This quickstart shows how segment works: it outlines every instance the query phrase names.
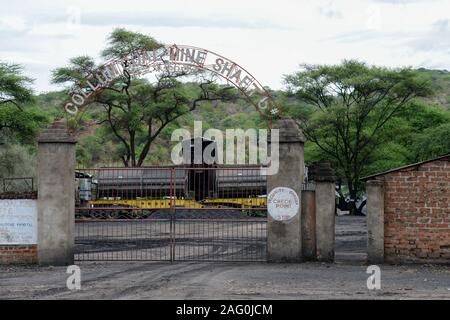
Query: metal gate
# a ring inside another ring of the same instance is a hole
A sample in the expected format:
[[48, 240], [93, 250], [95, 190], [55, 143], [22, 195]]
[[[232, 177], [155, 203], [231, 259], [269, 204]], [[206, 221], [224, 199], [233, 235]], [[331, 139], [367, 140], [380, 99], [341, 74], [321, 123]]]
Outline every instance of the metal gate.
[[188, 168], [180, 167], [146, 167], [144, 168], [107, 168], [81, 169], [76, 171], [76, 183], [78, 188], [75, 213], [75, 259], [79, 261], [110, 261], [114, 260], [149, 261], [266, 261], [267, 224], [266, 201], [266, 178], [263, 168], [255, 167]]

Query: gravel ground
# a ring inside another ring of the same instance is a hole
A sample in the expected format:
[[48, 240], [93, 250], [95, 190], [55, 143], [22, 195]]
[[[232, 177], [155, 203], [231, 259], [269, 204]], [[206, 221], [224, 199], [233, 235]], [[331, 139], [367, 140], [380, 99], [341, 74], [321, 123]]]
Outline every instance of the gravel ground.
[[436, 266], [381, 266], [381, 290], [369, 291], [366, 286], [367, 275], [365, 266], [337, 264], [306, 263], [300, 264], [234, 263], [165, 263], [125, 262], [92, 263], [85, 262], [79, 264], [81, 271], [81, 290], [69, 291], [66, 287], [66, 267], [0, 267], [0, 299], [7, 299], [450, 299], [450, 267]]
[[365, 263], [367, 255], [366, 253], [367, 243], [367, 233], [366, 216], [340, 216], [336, 217], [335, 234], [335, 262], [356, 263]]
[[179, 262], [171, 264], [167, 262], [78, 262], [81, 269], [81, 290], [69, 291], [66, 287], [67, 274], [65, 267], [10, 266], [0, 266], [0, 299], [446, 299], [450, 299], [450, 266], [416, 265], [397, 266], [389, 265], [381, 265], [381, 290], [368, 290], [366, 284], [368, 276], [364, 262], [365, 256], [365, 217], [337, 217], [336, 232], [336, 262], [332, 264], [311, 262], [299, 264], [242, 263], [232, 262]]

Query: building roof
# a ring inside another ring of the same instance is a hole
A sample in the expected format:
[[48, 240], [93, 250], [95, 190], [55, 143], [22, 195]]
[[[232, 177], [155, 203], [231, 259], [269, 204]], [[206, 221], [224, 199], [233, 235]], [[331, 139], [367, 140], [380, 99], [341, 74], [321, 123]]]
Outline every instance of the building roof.
[[397, 171], [401, 171], [401, 170], [420, 166], [426, 163], [445, 159], [450, 160], [450, 153], [432, 159], [430, 159], [412, 164], [407, 165], [389, 170], [364, 177], [359, 180], [363, 181], [366, 181], [373, 178]]

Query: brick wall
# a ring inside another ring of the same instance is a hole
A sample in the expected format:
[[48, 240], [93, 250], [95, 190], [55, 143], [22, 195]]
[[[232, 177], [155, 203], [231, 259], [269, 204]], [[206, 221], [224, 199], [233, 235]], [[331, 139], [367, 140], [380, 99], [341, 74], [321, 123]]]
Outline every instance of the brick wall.
[[405, 262], [450, 263], [450, 157], [387, 173], [381, 177], [384, 179], [385, 233], [384, 245], [385, 251], [385, 261], [394, 263]]
[[0, 264], [32, 264], [37, 263], [37, 245], [0, 245]]

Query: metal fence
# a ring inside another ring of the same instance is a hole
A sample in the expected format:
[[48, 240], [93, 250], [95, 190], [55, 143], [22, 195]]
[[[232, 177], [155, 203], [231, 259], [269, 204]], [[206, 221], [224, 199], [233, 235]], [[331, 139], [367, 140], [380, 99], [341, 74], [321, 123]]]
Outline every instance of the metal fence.
[[0, 178], [0, 199], [37, 199], [37, 192], [35, 189], [36, 186], [33, 177], [10, 177], [8, 178]]
[[16, 192], [14, 193], [27, 192], [31, 192], [35, 191], [35, 186], [34, 177], [9, 177], [7, 178], [2, 178], [1, 181], [2, 189], [2, 193], [9, 193]]
[[221, 261], [266, 261], [266, 177], [263, 169], [255, 167], [239, 168], [235, 167], [217, 168], [145, 167], [147, 168], [107, 168], [81, 169], [76, 172], [77, 195], [76, 200], [76, 260], [144, 260], [171, 261], [194, 260]]

